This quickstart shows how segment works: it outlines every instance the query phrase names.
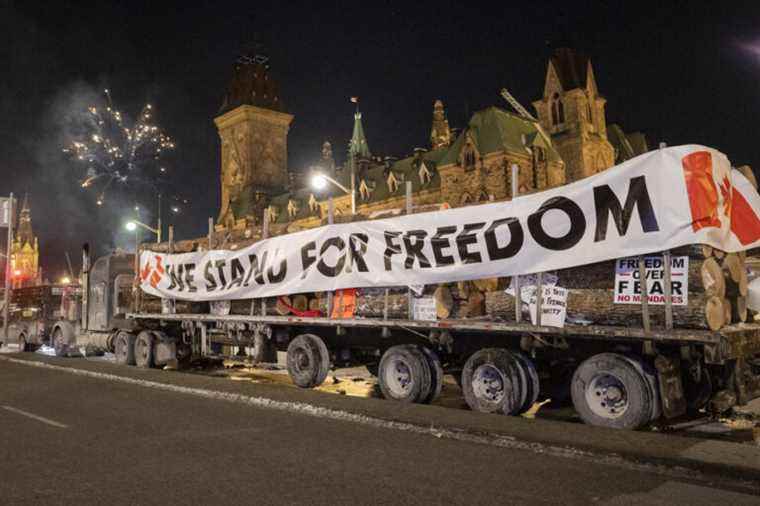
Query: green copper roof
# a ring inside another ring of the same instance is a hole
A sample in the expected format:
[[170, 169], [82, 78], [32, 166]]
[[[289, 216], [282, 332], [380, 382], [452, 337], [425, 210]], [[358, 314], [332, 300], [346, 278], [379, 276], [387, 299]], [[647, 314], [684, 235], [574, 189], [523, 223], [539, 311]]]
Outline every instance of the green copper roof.
[[362, 119], [361, 113], [357, 110], [354, 116], [355, 119], [353, 133], [352, 137], [349, 143], [349, 156], [357, 155], [360, 157], [369, 158], [371, 155], [364, 132], [361, 117]]
[[445, 165], [456, 163], [460, 152], [469, 134], [481, 156], [496, 152], [505, 151], [530, 153], [529, 149], [533, 146], [539, 146], [547, 151], [547, 160], [552, 161], [558, 161], [562, 159], [555, 149], [540, 131], [537, 123], [495, 107], [489, 107], [474, 114], [470, 121], [468, 126], [459, 136], [438, 165]]

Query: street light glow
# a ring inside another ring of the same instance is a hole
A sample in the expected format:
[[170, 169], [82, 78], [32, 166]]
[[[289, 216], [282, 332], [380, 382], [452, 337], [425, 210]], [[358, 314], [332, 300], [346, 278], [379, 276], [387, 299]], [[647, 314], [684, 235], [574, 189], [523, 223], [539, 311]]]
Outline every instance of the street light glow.
[[312, 177], [311, 183], [314, 188], [318, 190], [323, 190], [327, 185], [327, 180], [324, 176], [320, 174], [317, 174]]
[[65, 276], [60, 279], [60, 284], [69, 284], [71, 281], [69, 277]]
[[130, 221], [125, 224], [125, 228], [129, 231], [135, 231], [137, 227], [137, 225], [135, 222], [131, 221]]

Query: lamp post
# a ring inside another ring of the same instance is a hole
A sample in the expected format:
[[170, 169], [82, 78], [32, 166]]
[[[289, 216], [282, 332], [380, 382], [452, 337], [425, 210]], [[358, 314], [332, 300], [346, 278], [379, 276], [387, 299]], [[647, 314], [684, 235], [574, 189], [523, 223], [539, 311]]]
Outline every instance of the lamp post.
[[351, 211], [354, 216], [356, 213], [356, 208], [355, 189], [353, 188], [349, 189], [331, 177], [323, 173], [316, 173], [312, 178], [311, 183], [314, 188], [318, 190], [322, 190], [326, 187], [328, 182], [333, 184], [345, 193], [351, 197]]

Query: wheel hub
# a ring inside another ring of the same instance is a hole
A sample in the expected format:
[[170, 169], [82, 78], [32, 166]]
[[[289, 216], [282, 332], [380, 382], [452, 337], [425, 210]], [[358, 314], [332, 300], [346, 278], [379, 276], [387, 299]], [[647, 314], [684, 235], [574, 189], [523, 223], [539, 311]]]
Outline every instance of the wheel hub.
[[475, 395], [479, 398], [494, 403], [498, 403], [504, 398], [505, 392], [505, 379], [501, 371], [489, 364], [483, 364], [476, 369], [473, 375], [472, 384]]
[[413, 381], [410, 367], [404, 360], [396, 358], [386, 363], [384, 374], [387, 385], [392, 392], [400, 396], [406, 395], [412, 388]]
[[623, 415], [628, 407], [628, 397], [626, 388], [623, 382], [616, 376], [609, 374], [599, 374], [593, 378], [586, 388], [586, 398], [589, 408], [598, 416], [609, 419], [617, 418]]

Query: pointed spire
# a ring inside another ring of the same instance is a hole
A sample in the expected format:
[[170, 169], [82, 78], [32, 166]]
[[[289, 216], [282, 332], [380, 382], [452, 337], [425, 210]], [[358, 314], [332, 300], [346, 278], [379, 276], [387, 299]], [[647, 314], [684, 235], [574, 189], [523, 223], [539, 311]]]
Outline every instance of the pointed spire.
[[353, 157], [355, 155], [359, 157], [368, 158], [371, 156], [367, 141], [365, 136], [361, 119], [362, 117], [358, 107], [358, 98], [352, 97], [351, 101], [357, 104], [354, 116], [354, 125], [352, 137], [349, 143], [349, 157]]
[[436, 100], [434, 104], [433, 116], [431, 132], [431, 145], [433, 149], [449, 146], [451, 142], [451, 132], [448, 121], [446, 118], [444, 106], [441, 100]]
[[22, 244], [27, 243], [34, 246], [34, 236], [31, 224], [31, 215], [28, 200], [28, 192], [25, 196], [19, 218], [19, 226], [16, 235], [16, 240]]

